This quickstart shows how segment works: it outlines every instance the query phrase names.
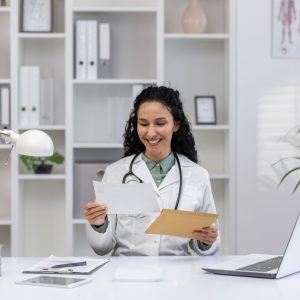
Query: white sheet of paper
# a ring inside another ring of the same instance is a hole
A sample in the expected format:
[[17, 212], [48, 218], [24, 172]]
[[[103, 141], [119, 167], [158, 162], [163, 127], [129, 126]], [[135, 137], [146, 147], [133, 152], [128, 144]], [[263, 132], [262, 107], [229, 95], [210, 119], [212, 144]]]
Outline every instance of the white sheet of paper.
[[96, 202], [103, 204], [108, 207], [108, 214], [131, 214], [148, 213], [159, 212], [160, 210], [157, 202], [155, 193], [151, 184], [149, 183], [124, 184], [120, 183], [104, 183], [97, 181], [93, 181], [96, 198]]
[[138, 269], [130, 269], [119, 267], [116, 271], [114, 276], [114, 280], [123, 281], [162, 281], [164, 277], [164, 272], [162, 269], [158, 268], [144, 268], [142, 267]]

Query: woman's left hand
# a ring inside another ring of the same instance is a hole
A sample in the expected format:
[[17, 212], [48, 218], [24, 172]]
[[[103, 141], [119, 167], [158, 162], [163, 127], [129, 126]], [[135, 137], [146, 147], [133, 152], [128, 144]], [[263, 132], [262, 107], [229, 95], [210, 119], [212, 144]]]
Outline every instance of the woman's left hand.
[[216, 240], [218, 236], [218, 231], [216, 226], [215, 225], [215, 224], [210, 225], [212, 226], [202, 228], [201, 230], [193, 232], [194, 238], [194, 239], [199, 240], [203, 243], [207, 244], [208, 245], [212, 245]]

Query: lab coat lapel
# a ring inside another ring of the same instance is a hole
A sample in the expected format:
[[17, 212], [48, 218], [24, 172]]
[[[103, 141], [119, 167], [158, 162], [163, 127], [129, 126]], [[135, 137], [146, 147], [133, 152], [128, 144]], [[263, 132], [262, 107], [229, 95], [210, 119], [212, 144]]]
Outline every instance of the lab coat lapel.
[[163, 181], [162, 182], [159, 187], [159, 190], [163, 189], [165, 187], [174, 183], [179, 182], [180, 177], [179, 173], [178, 166], [177, 162], [176, 162], [167, 174]]
[[155, 192], [159, 195], [159, 191], [149, 170], [145, 162], [140, 158], [139, 157], [134, 165], [133, 172], [141, 179], [146, 183], [151, 183]]

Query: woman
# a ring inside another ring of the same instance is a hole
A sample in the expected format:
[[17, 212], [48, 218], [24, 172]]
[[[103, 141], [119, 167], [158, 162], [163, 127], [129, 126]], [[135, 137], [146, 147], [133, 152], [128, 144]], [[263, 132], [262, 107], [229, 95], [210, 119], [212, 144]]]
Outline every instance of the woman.
[[[124, 158], [107, 167], [102, 182], [121, 183], [125, 174], [129, 172], [130, 164], [134, 159], [132, 166], [134, 174], [145, 182], [150, 182], [157, 193], [157, 200], [160, 208], [175, 209], [178, 193], [180, 186], [180, 169], [182, 174], [181, 194], [178, 205], [179, 210], [216, 213], [208, 172], [197, 164], [197, 156], [194, 139], [191, 132], [189, 123], [184, 114], [178, 91], [163, 86], [155, 87], [150, 86], [142, 91], [135, 100], [134, 107], [126, 126], [124, 143], [125, 153]], [[90, 202], [85, 205], [84, 213], [88, 222], [87, 229], [87, 238], [95, 252], [101, 255], [109, 254], [116, 255], [190, 255], [190, 248], [200, 255], [212, 255], [218, 250], [219, 243], [218, 230], [215, 224], [194, 233], [194, 239], [169, 236], [151, 235], [143, 233], [157, 216], [157, 214], [117, 215], [106, 215], [107, 207], [98, 203]]]

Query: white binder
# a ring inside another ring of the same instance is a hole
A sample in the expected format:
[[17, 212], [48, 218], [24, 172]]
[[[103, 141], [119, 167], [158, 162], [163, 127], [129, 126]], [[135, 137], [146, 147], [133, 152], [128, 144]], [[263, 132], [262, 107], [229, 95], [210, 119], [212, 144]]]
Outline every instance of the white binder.
[[87, 66], [86, 68], [87, 62], [87, 21], [82, 20], [78, 20], [76, 23], [76, 54], [75, 52], [76, 58], [75, 75], [76, 79], [83, 80], [87, 79]]
[[29, 102], [30, 106], [29, 115], [29, 120], [30, 126], [38, 126], [39, 124], [39, 111], [40, 91], [40, 70], [39, 66], [31, 66], [29, 70], [29, 80], [30, 78], [29, 86], [30, 90], [29, 93], [30, 97]]
[[8, 87], [2, 87], [1, 90], [1, 97], [0, 95], [1, 103], [1, 128], [9, 128], [10, 118], [10, 108], [9, 89]]
[[87, 21], [87, 79], [97, 79], [98, 62], [97, 59], [97, 21], [95, 20], [91, 20]]
[[54, 93], [53, 80], [52, 78], [50, 79], [41, 79], [40, 82], [40, 125], [53, 125], [54, 123]]
[[19, 122], [20, 126], [28, 126], [29, 124], [29, 101], [30, 97], [29, 92], [29, 66], [21, 66], [20, 69], [20, 86], [19, 107]]
[[84, 218], [83, 209], [84, 211], [84, 206], [86, 202], [95, 200], [95, 195], [93, 185], [93, 180], [101, 181], [104, 174], [105, 170], [109, 163], [93, 162], [75, 162], [74, 167], [74, 197], [73, 214], [74, 218]]
[[99, 61], [100, 59], [99, 66], [99, 77], [102, 78], [107, 78], [111, 77], [111, 63], [110, 42], [111, 44], [110, 35], [110, 24], [108, 23], [100, 23], [99, 26]]
[[139, 94], [140, 94], [143, 89], [143, 84], [133, 84], [132, 89], [132, 96], [133, 102]]

